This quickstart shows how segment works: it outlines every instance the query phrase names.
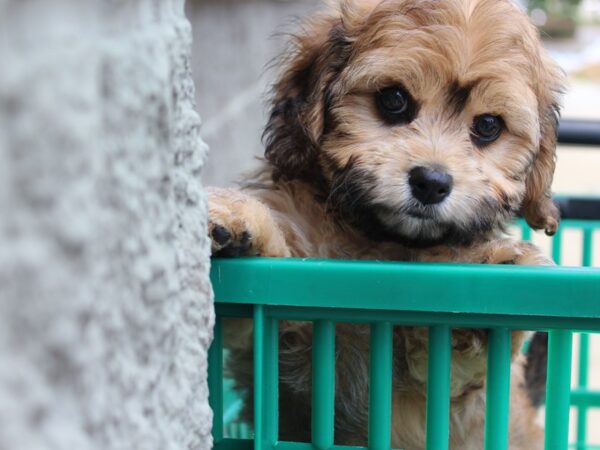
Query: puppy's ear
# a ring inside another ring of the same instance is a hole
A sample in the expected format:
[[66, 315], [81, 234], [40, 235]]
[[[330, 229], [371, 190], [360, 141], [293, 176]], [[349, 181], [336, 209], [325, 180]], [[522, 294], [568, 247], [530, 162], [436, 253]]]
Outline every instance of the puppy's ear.
[[561, 70], [552, 62], [544, 56], [542, 58], [538, 96], [539, 117], [540, 125], [540, 143], [539, 150], [532, 163], [531, 171], [526, 180], [526, 192], [522, 207], [522, 212], [529, 225], [535, 229], [544, 229], [548, 236], [555, 234], [560, 221], [560, 213], [551, 196], [551, 186], [555, 169], [556, 155], [556, 146], [560, 113], [560, 98], [564, 90], [563, 86], [564, 76]]
[[281, 73], [273, 86], [270, 117], [263, 135], [266, 147], [265, 157], [275, 168], [274, 177], [283, 176], [288, 179], [304, 178], [313, 174], [321, 138], [327, 125], [328, 112], [333, 94], [333, 84], [348, 60], [351, 43], [342, 19], [343, 11], [333, 8], [304, 24], [301, 32], [293, 36], [288, 52], [283, 60]]

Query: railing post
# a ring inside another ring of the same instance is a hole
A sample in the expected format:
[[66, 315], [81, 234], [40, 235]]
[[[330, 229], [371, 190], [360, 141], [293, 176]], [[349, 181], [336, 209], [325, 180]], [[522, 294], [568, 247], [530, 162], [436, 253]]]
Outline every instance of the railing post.
[[208, 377], [209, 399], [209, 404], [213, 412], [212, 431], [214, 444], [220, 442], [223, 438], [223, 351], [222, 328], [222, 317], [216, 316], [213, 334], [213, 340], [208, 352]]
[[591, 267], [593, 262], [593, 228], [585, 228], [583, 231], [582, 256], [582, 265], [586, 267]]
[[562, 229], [560, 228], [555, 232], [557, 233], [553, 236], [552, 243], [552, 257], [555, 263], [559, 265], [561, 264], [562, 256]]
[[[578, 386], [581, 390], [587, 388], [588, 382], [589, 349], [589, 335], [585, 333], [581, 333], [580, 336], [579, 358], [578, 371]], [[587, 439], [587, 405], [579, 405], [577, 411], [577, 450], [585, 450]]]
[[567, 330], [554, 330], [549, 332], [547, 383], [546, 408], [545, 435], [545, 450], [564, 450], [568, 448], [569, 417], [570, 407], [570, 394], [572, 343], [572, 332]]
[[370, 346], [369, 396], [369, 420], [368, 441], [370, 450], [389, 450], [391, 445], [392, 373], [392, 346], [393, 342], [392, 325], [388, 322], [379, 322], [371, 325]]
[[508, 446], [510, 381], [511, 351], [511, 331], [505, 328], [495, 328], [490, 330], [489, 335], [486, 398], [485, 443], [485, 450], [506, 450]]
[[531, 229], [527, 222], [526, 223], [523, 219], [523, 223], [521, 226], [522, 240], [527, 241], [531, 241], [531, 236], [532, 234]]
[[448, 325], [437, 325], [429, 327], [429, 343], [426, 416], [426, 450], [447, 450], [449, 445], [449, 422], [450, 400], [451, 355], [451, 331]]
[[257, 303], [254, 307], [254, 320], [253, 324], [254, 348], [254, 436], [254, 450], [266, 450], [266, 446], [264, 445], [263, 414], [264, 401], [263, 396], [264, 380], [264, 327], [265, 323], [264, 310], [264, 306]]
[[313, 326], [312, 372], [312, 445], [319, 450], [328, 450], [334, 446], [334, 419], [335, 385], [335, 325], [332, 321], [324, 320], [316, 320]]
[[278, 395], [279, 387], [278, 364], [279, 350], [278, 321], [267, 317], [265, 318], [264, 369], [263, 374], [265, 379], [263, 392], [264, 398], [263, 403], [264, 407], [263, 412], [263, 416], [264, 438], [270, 447], [275, 446], [278, 440], [278, 426], [279, 412]]
[[[583, 389], [587, 388], [588, 382], [589, 358], [589, 335], [581, 332], [580, 336], [578, 375], [578, 388]], [[585, 405], [579, 405], [577, 409], [577, 430], [576, 437], [578, 450], [585, 450], [587, 441], [587, 417], [588, 407]], [[582, 254], [582, 265], [585, 267], [591, 267], [593, 262], [593, 228], [585, 228], [583, 231]]]

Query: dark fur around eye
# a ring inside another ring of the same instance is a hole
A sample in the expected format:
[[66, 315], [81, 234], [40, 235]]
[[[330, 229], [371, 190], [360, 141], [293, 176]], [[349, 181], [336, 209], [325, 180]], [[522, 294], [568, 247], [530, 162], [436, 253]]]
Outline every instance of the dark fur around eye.
[[498, 139], [502, 132], [505, 126], [501, 117], [490, 114], [482, 114], [474, 118], [473, 124], [471, 130], [471, 136], [475, 144], [482, 147], [491, 143]]
[[415, 118], [417, 109], [415, 101], [405, 89], [399, 86], [395, 86], [385, 88], [377, 92], [375, 96], [376, 104], [379, 112], [384, 121], [390, 125], [400, 125], [409, 123]]

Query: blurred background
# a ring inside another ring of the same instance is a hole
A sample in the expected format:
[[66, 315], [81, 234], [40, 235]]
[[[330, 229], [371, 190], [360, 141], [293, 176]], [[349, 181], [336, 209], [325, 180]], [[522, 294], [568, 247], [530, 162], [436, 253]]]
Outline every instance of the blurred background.
[[[282, 50], [285, 39], [280, 33], [292, 29], [299, 19], [319, 7], [321, 0], [189, 0], [187, 4], [187, 14], [193, 28], [193, 64], [198, 109], [203, 121], [201, 133], [210, 148], [208, 160], [203, 172], [204, 185], [231, 186], [243, 173], [257, 164], [256, 158], [262, 155], [261, 133], [266, 122], [265, 101], [272, 74], [265, 69], [270, 60]], [[564, 101], [563, 118], [600, 120], [600, 0], [531, 0], [521, 3], [540, 30], [545, 47], [567, 73], [569, 80], [568, 91]], [[565, 194], [600, 195], [600, 149], [560, 145], [558, 151], [558, 161], [553, 191]], [[564, 234], [563, 264], [579, 266], [581, 259], [580, 236]], [[596, 336], [591, 341], [590, 386], [600, 390], [600, 338]], [[591, 443], [600, 444], [600, 410], [590, 410], [588, 437]], [[600, 236], [596, 233], [594, 252], [594, 265], [600, 266]], [[549, 251], [550, 243], [544, 236], [536, 235], [534, 241]], [[577, 380], [577, 368], [574, 360], [573, 380]]]
[[274, 73], [267, 69], [267, 64], [283, 50], [286, 37], [276, 34], [292, 30], [300, 18], [319, 8], [320, 0], [187, 0], [188, 17], [192, 25], [193, 39], [192, 57], [198, 109], [203, 122], [201, 133], [211, 150], [203, 172], [204, 185], [229, 186], [244, 172], [257, 164], [256, 157], [262, 156], [261, 134], [266, 121], [266, 95]]

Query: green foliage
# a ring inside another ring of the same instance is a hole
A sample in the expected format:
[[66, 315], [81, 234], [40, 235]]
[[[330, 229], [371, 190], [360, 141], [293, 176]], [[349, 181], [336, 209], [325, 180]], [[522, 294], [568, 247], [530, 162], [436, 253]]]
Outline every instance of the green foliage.
[[581, 0], [529, 0], [527, 6], [530, 12], [535, 9], [540, 9], [546, 12], [549, 16], [558, 17], [564, 17], [575, 18], [578, 9], [581, 2]]

